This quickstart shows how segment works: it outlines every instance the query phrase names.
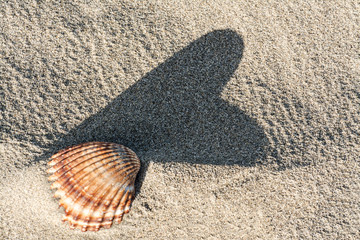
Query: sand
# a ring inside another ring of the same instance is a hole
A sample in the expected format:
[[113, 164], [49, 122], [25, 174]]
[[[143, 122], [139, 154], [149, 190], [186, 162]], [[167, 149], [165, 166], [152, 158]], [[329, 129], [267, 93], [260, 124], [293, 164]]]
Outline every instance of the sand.
[[[267, 3], [263, 1], [181, 1], [76, 1], [72, 3], [51, 3], [57, 1], [1, 1], [0, 6], [0, 216], [0, 239], [305, 239], [360, 239], [360, 137], [360, 34], [359, 1], [302, 1], [298, 3], [286, 1]], [[138, 153], [143, 165], [136, 184], [137, 196], [122, 223], [96, 233], [69, 229], [67, 223], [61, 223], [63, 209], [58, 208], [45, 172], [48, 157], [64, 147], [92, 140], [117, 142], [130, 147]]]

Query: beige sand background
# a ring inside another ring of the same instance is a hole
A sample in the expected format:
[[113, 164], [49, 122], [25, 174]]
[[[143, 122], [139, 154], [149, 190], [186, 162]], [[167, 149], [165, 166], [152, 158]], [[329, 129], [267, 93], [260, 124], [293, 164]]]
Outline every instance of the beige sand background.
[[[1, 113], [0, 176], [0, 239], [307, 239], [360, 239], [360, 165], [360, 56], [360, 7], [358, 1], [275, 1], [189, 1], [81, 1], [56, 3], [35, 1], [0, 1], [0, 109]], [[138, 153], [143, 165], [137, 184], [138, 193], [131, 210], [120, 225], [95, 233], [72, 231], [61, 220], [63, 210], [58, 208], [45, 173], [47, 158], [63, 147], [91, 140], [112, 141], [128, 145]]]

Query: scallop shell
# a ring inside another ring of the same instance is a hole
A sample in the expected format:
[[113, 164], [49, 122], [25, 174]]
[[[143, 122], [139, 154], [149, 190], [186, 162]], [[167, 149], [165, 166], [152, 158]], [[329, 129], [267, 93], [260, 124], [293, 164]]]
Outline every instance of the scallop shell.
[[52, 166], [46, 171], [52, 174], [49, 178], [50, 181], [56, 181], [51, 185], [51, 189], [59, 189], [55, 192], [54, 197], [60, 198], [59, 205], [65, 208], [65, 215], [62, 221], [68, 221], [71, 229], [79, 228], [83, 231], [97, 231], [101, 228], [110, 228], [114, 220], [120, 224], [124, 214], [129, 212], [135, 191], [134, 183], [138, 172], [140, 168], [140, 160], [133, 151], [126, 147], [119, 144], [102, 142], [89, 142], [70, 147], [63, 150], [52, 156], [48, 165]]

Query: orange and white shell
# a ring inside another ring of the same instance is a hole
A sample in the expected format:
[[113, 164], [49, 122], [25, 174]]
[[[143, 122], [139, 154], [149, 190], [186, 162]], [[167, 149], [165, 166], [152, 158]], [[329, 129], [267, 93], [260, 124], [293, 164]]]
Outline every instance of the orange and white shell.
[[89, 142], [70, 147], [63, 150], [52, 156], [48, 164], [52, 167], [46, 171], [52, 174], [49, 178], [50, 181], [56, 181], [51, 185], [51, 189], [58, 189], [55, 193], [54, 197], [60, 198], [59, 206], [65, 207], [65, 215], [62, 221], [68, 221], [71, 229], [79, 228], [83, 231], [97, 231], [101, 228], [110, 228], [114, 220], [120, 223], [124, 214], [129, 212], [135, 193], [135, 182], [136, 176], [140, 168], [140, 160], [133, 151], [126, 147], [119, 144], [102, 142]]

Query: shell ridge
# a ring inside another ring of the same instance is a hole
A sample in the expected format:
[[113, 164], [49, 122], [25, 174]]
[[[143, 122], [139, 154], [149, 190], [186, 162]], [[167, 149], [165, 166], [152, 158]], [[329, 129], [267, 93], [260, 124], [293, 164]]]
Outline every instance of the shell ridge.
[[[95, 205], [92, 205], [90, 209], [91, 213], [91, 214], [88, 215], [87, 218], [86, 217], [83, 223], [83, 226], [81, 230], [84, 231], [86, 231], [92, 218], [93, 213], [97, 210]], [[117, 193], [120, 189], [120, 187], [118, 188], [117, 189], [115, 193], [113, 193], [113, 197], [115, 197]], [[107, 196], [105, 195], [102, 197], [104, 198]], [[99, 205], [101, 206], [98, 206], [99, 209], [102, 205]], [[109, 189], [110, 192], [113, 189]]]
[[[65, 185], [68, 181], [70, 177], [74, 177], [76, 175], [80, 175], [80, 177], [82, 173], [87, 171], [87, 168], [91, 168], [92, 166], [93, 165], [105, 160], [110, 160], [108, 159], [113, 158], [113, 160], [109, 161], [109, 162], [95, 168], [92, 170], [95, 170], [102, 167], [102, 166], [111, 162], [116, 161], [118, 160], [118, 156], [115, 154], [111, 155], [109, 155], [105, 158], [103, 159], [99, 159], [86, 165], [86, 163], [84, 163], [84, 165], [82, 169], [78, 169], [78, 171], [74, 172], [70, 171], [72, 170], [72, 168], [68, 169], [69, 170], [64, 171], [64, 173], [56, 179], [56, 176], [55, 178], [53, 173], [53, 175], [49, 177], [49, 180], [56, 180], [56, 184], [63, 184]], [[77, 179], [81, 179], [86, 176], [85, 174], [85, 176]], [[90, 158], [86, 160], [89, 161], [90, 159]], [[78, 166], [81, 164], [77, 165]], [[90, 173], [92, 172], [87, 172]]]
[[[61, 159], [62, 156], [65, 155], [70, 152], [75, 151], [76, 151], [75, 153], [79, 152], [75, 150], [77, 150], [82, 149], [80, 148], [86, 149], [90, 146], [96, 147], [96, 144], [97, 142], [88, 142], [89, 143], [80, 144], [72, 146], [69, 147], [62, 150], [57, 153], [52, 155], [52, 156], [49, 158], [53, 160], [48, 163], [50, 166], [55, 164], [52, 163], [57, 162], [56, 159]], [[104, 144], [101, 144], [101, 142], [98, 142], [99, 143], [100, 146], [104, 146]]]
[[[106, 178], [103, 179], [104, 185], [107, 183], [111, 184], [111, 182], [106, 180], [113, 179], [115, 179], [114, 175], [118, 172], [119, 172], [119, 169], [116, 169], [117, 164], [114, 164], [105, 169], [101, 172], [99, 173], [101, 174], [105, 172], [109, 172], [110, 169], [112, 174], [108, 174]], [[91, 185], [96, 179], [99, 176], [95, 175], [94, 176], [94, 177], [90, 179], [92, 181], [90, 182], [89, 182], [87, 186]], [[92, 193], [100, 187], [103, 185], [101, 185], [91, 191]], [[111, 162], [116, 162], [114, 161], [113, 161]], [[103, 167], [105, 165], [104, 163]]]
[[[48, 178], [50, 179], [48, 180], [52, 179], [56, 180], [61, 179], [66, 177], [68, 178], [73, 176], [84, 170], [85, 168], [90, 167], [91, 167], [92, 164], [95, 164], [106, 159], [111, 157], [116, 156], [116, 154], [110, 155], [109, 153], [109, 156], [107, 158], [103, 159], [99, 159], [96, 161], [89, 163], [85, 163], [92, 159], [98, 158], [100, 155], [95, 156], [91, 157], [91, 156], [76, 165], [72, 166], [67, 164], [62, 167], [67, 169], [63, 171], [60, 170], [63, 168], [61, 168]], [[75, 168], [80, 166], [84, 164], [83, 168], [77, 169], [77, 171], [71, 171]], [[69, 172], [71, 172], [71, 174], [67, 175]]]
[[[67, 220], [75, 229], [78, 225], [82, 227], [87, 226], [89, 221], [82, 221], [85, 219], [92, 216], [94, 212], [95, 212], [103, 205], [99, 204], [103, 199], [107, 197], [107, 193], [111, 192], [112, 188], [112, 181], [104, 181], [99, 185], [91, 193], [97, 193], [93, 196], [101, 196], [99, 198], [95, 198], [92, 196], [88, 196], [82, 192], [81, 192], [73, 199], [73, 203], [69, 205], [65, 205], [64, 207], [67, 214]], [[103, 189], [104, 191], [98, 192], [99, 189]], [[86, 214], [83, 213], [86, 208]], [[78, 210], [74, 211], [75, 207]], [[77, 200], [80, 199], [80, 201]]]
[[[77, 172], [73, 173], [69, 172], [71, 171], [71, 169], [65, 173], [52, 184], [51, 188], [55, 188], [60, 185], [59, 189], [62, 190], [66, 190], [71, 193], [71, 192], [73, 188], [79, 186], [77, 185], [81, 185], [82, 181], [89, 175], [94, 173], [90, 171], [86, 171], [88, 167], [89, 166], [85, 166], [84, 168]], [[51, 176], [50, 175], [49, 180], [51, 180], [50, 178], [53, 176]]]
[[[86, 180], [87, 182], [87, 184], [82, 184], [82, 180], [87, 176], [93, 173], [94, 172], [88, 171], [90, 172], [85, 173], [79, 181], [74, 182], [69, 179], [67, 179], [66, 183], [63, 184], [60, 188], [62, 191], [66, 190], [67, 193], [66, 196], [70, 196], [74, 195], [74, 197], [71, 201], [73, 202], [77, 200], [79, 196], [85, 188], [93, 183], [93, 181], [95, 181], [98, 176], [98, 175], [91, 176], [93, 177], [91, 178]], [[61, 203], [62, 202], [65, 200], [61, 199]], [[83, 196], [88, 198], [90, 196]], [[107, 171], [107, 169], [104, 169], [104, 171]], [[113, 165], [113, 167], [115, 166], [117, 165]], [[112, 166], [108, 167], [111, 168], [111, 167]], [[67, 187], [70, 186], [70, 188]]]
[[[83, 178], [90, 174], [95, 172], [95, 170], [97, 170], [104, 167], [104, 166], [109, 164], [111, 163], [115, 163], [115, 164], [109, 165], [110, 166], [97, 174], [101, 174], [105, 172], [109, 169], [114, 168], [120, 165], [122, 165], [122, 163], [117, 163], [116, 165], [116, 162], [118, 159], [117, 157], [116, 159], [116, 155], [112, 156], [109, 156], [109, 158], [113, 157], [115, 158], [110, 161], [98, 166], [99, 167], [94, 168], [92, 172], [87, 173], [86, 175], [81, 177], [81, 178], [78, 182], [80, 183]], [[102, 161], [104, 159], [101, 159], [87, 166], [87, 167], [85, 168], [90, 167], [95, 164]], [[90, 179], [86, 180], [89, 181], [91, 181], [88, 185], [92, 184], [93, 178]], [[76, 176], [77, 174], [76, 172], [72, 177]], [[123, 169], [124, 168], [120, 168], [119, 171]], [[96, 175], [93, 176], [96, 178]]]
[[129, 212], [134, 197], [136, 176], [140, 169], [141, 163], [139, 159], [132, 150], [120, 144], [104, 142], [88, 142], [69, 147], [53, 155], [50, 159], [48, 173], [53, 173], [49, 178], [50, 181], [55, 181], [50, 188], [58, 188], [54, 197], [60, 197], [60, 206], [64, 207], [65, 211], [63, 221], [68, 221], [70, 229], [79, 228], [83, 231], [97, 231], [101, 228], [110, 228], [114, 222], [121, 222], [123, 215]]
[[[104, 147], [99, 149], [95, 146], [90, 146], [89, 148], [85, 149], [77, 149], [80, 151], [71, 154], [71, 155], [64, 157], [57, 163], [48, 170], [49, 171], [57, 171], [62, 167], [70, 164], [76, 162], [79, 158], [83, 158], [87, 156], [89, 156], [89, 158], [82, 159], [85, 161], [88, 159], [90, 159], [92, 154], [103, 151], [103, 150], [107, 148]], [[93, 152], [88, 152], [93, 149], [97, 149], [97, 151]], [[85, 150], [85, 154], [83, 153]], [[108, 150], [111, 151], [111, 149]]]
[[[103, 222], [104, 218], [106, 214], [110, 213], [111, 215], [111, 211], [109, 212], [109, 209], [112, 208], [112, 205], [115, 200], [116, 202], [116, 197], [120, 190], [120, 193], [124, 188], [123, 186], [128, 182], [129, 182], [130, 177], [126, 176], [128, 177], [124, 178], [122, 182], [117, 184], [116, 192], [115, 190], [111, 198], [111, 201], [107, 204], [106, 205], [102, 204], [97, 207], [97, 209], [101, 208], [103, 206], [106, 208], [101, 211], [101, 215], [100, 217], [92, 216], [89, 222], [91, 222], [91, 220], [94, 220], [94, 222], [101, 222], [101, 226], [106, 226], [103, 224], [108, 224]], [[113, 219], [115, 214], [115, 212], [114, 210], [111, 218]], [[110, 227], [112, 223], [112, 221], [109, 226]], [[95, 209], [94, 210], [95, 212]]]
[[119, 203], [115, 209], [115, 220], [118, 224], [119, 223], [122, 221], [123, 216], [125, 212], [124, 209], [125, 203], [127, 200], [129, 196], [130, 192], [129, 190], [125, 190], [124, 194], [120, 200], [119, 199]]
[[[102, 221], [104, 221], [104, 219], [107, 223], [104, 224], [106, 224], [116, 218], [116, 212], [117, 208], [121, 203], [121, 201], [125, 195], [126, 195], [127, 191], [125, 188], [121, 187], [119, 190], [119, 191], [115, 197], [114, 198], [111, 204], [107, 210], [107, 212], [102, 216]], [[109, 211], [111, 215], [112, 213], [112, 217], [110, 219], [109, 216], [106, 216], [106, 213], [108, 213]], [[106, 217], [108, 219], [105, 219], [105, 215]], [[110, 211], [108, 210], [111, 209]]]
[[[69, 178], [64, 182], [63, 182], [61, 187], [59, 188], [62, 190], [67, 190], [68, 194], [66, 195], [73, 195], [74, 193], [75, 192], [75, 194], [80, 194], [83, 189], [83, 187], [80, 188], [82, 189], [77, 190], [82, 185], [82, 180], [88, 175], [92, 173], [93, 172], [90, 172], [75, 180]], [[123, 167], [116, 169], [115, 173], [125, 170], [128, 175], [132, 176], [136, 174], [138, 170], [136, 168], [135, 171], [127, 171], [132, 168], [131, 167], [131, 166], [126, 169], [124, 169], [128, 166], [121, 166]], [[118, 164], [108, 165], [110, 166], [97, 174], [101, 174], [107, 171], [112, 168], [116, 168], [117, 166], [122, 164]], [[89, 183], [86, 185], [83, 186], [85, 187], [91, 185], [96, 178], [98, 177], [95, 174], [92, 178], [85, 180]], [[116, 162], [116, 159], [97, 167], [99, 168], [95, 168], [97, 169], [101, 168], [107, 164]], [[132, 167], [133, 170], [136, 167]], [[71, 176], [75, 178], [75, 175]], [[69, 189], [68, 186], [72, 186]]]
[[[123, 154], [126, 156], [119, 156], [119, 152], [117, 151], [113, 152], [115, 151], [113, 149], [109, 149], [106, 151], [103, 150], [105, 149], [98, 149], [97, 151], [89, 152], [88, 152], [85, 154], [81, 154], [72, 160], [63, 164], [56, 172], [60, 169], [65, 166], [69, 166], [72, 168], [73, 168], [94, 158], [98, 158], [99, 156], [111, 153], [113, 153], [113, 155], [115, 155], [119, 157], [125, 157], [127, 158], [123, 160], [123, 162], [131, 158], [131, 156]], [[78, 162], [76, 161], [80, 158], [85, 158], [81, 160], [83, 161]], [[66, 160], [71, 157], [75, 155], [76, 154], [74, 154], [63, 160]], [[101, 153], [97, 155], [95, 156], [91, 156], [96, 153]], [[77, 165], [71, 165], [75, 163]], [[95, 147], [94, 147], [95, 149], [97, 148]], [[123, 153], [125, 152], [120, 152]], [[90, 149], [92, 149], [91, 147]]]
[[[95, 202], [93, 202], [90, 209], [88, 209], [89, 215], [88, 213], [89, 219], [82, 222], [81, 226], [82, 226], [81, 230], [86, 231], [89, 226], [95, 228], [95, 229], [99, 228], [103, 226], [107, 226], [107, 224], [109, 228], [112, 224], [113, 223], [103, 223], [104, 216], [108, 213], [108, 210], [111, 206], [118, 192], [122, 190], [124, 185], [128, 182], [129, 182], [130, 178], [129, 176], [125, 177], [121, 183], [122, 184], [115, 184], [118, 186], [114, 188], [105, 188], [107, 189], [105, 193], [106, 194], [96, 194], [99, 195], [103, 195]], [[100, 203], [105, 199], [112, 200], [105, 204], [98, 204], [100, 201]], [[100, 212], [100, 216], [96, 216], [93, 214], [97, 212]], [[110, 186], [113, 184], [111, 183], [106, 185], [106, 187]], [[114, 189], [117, 189], [114, 191], [110, 191]], [[106, 207], [102, 210], [100, 210], [104, 207]], [[109, 194], [111, 194], [110, 196], [109, 198]], [[112, 212], [115, 213], [115, 211]]]
[[[73, 195], [75, 197], [70, 200], [73, 202], [75, 202], [82, 194], [83, 189], [88, 186], [92, 184], [96, 179], [98, 176], [99, 175], [94, 175], [92, 178], [87, 180], [87, 185], [83, 186], [85, 187], [79, 187], [82, 185], [80, 181], [72, 184], [72, 188], [68, 189], [66, 190], [68, 190], [66, 195], [65, 198]], [[100, 174], [107, 171], [112, 168], [114, 168], [118, 165], [116, 164], [110, 166], [109, 167], [104, 169]], [[90, 199], [93, 197], [91, 196], [87, 196], [89, 195], [85, 193], [85, 195], [83, 195], [83, 198]], [[121, 171], [121, 169], [115, 169], [114, 173]], [[110, 176], [107, 178], [112, 178], [114, 174], [112, 175], [108, 175]], [[104, 164], [99, 167], [100, 168], [107, 164]], [[93, 172], [90, 172], [86, 174], [88, 175], [92, 173]], [[62, 201], [60, 202], [64, 202], [66, 200], [61, 199]], [[72, 209], [68, 209], [66, 210], [72, 211]], [[117, 162], [115, 161], [110, 161], [115, 163]], [[90, 192], [92, 193], [95, 191], [93, 190]]]
[[[67, 192], [65, 197], [68, 196], [75, 195], [75, 198], [71, 200], [72, 202], [76, 201], [78, 196], [88, 185], [92, 184], [92, 183], [95, 179], [96, 181], [97, 175], [94, 175], [92, 178], [88, 179], [87, 178], [88, 184], [84, 186], [83, 186], [82, 182], [86, 176], [87, 176], [93, 173], [94, 172], [88, 171], [90, 172], [85, 172], [82, 177], [77, 180], [79, 181], [73, 181], [69, 178], [61, 185], [60, 189], [61, 191], [65, 191]], [[66, 200], [62, 198], [61, 198], [60, 202], [64, 202]], [[108, 169], [104, 169], [105, 172]], [[117, 165], [112, 165], [115, 166]]]
[[[76, 224], [75, 228], [76, 226], [80, 226], [83, 228], [82, 229], [87, 226], [89, 221], [85, 221], [79, 222], [83, 219], [85, 219], [90, 216], [90, 220], [94, 212], [96, 212], [102, 205], [97, 203], [99, 203], [107, 197], [109, 192], [111, 193], [112, 189], [112, 182], [110, 181], [103, 181], [102, 185], [98, 185], [94, 191], [99, 198], [95, 198], [95, 201], [91, 198], [81, 196], [79, 197], [82, 197], [80, 202], [76, 204], [78, 205], [76, 206], [82, 206], [83, 208], [78, 211], [74, 214], [70, 214], [72, 221]], [[84, 214], [84, 210], [86, 206], [87, 212], [87, 214]], [[96, 191], [100, 189], [103, 189], [103, 191], [99, 192]]]
[[[133, 199], [133, 195], [135, 191], [135, 189], [134, 185], [135, 179], [131, 179], [129, 184], [128, 185], [124, 190], [123, 194], [119, 196], [118, 200], [116, 205], [113, 205], [113, 209], [115, 213], [115, 215], [114, 217], [116, 222], [119, 223], [122, 221], [122, 216], [125, 212], [124, 206], [129, 205], [131, 205], [131, 203]], [[123, 200], [124, 196], [126, 193], [130, 193], [127, 195], [127, 199]], [[128, 204], [123, 204], [123, 202], [127, 202], [129, 199], [130, 203]]]

